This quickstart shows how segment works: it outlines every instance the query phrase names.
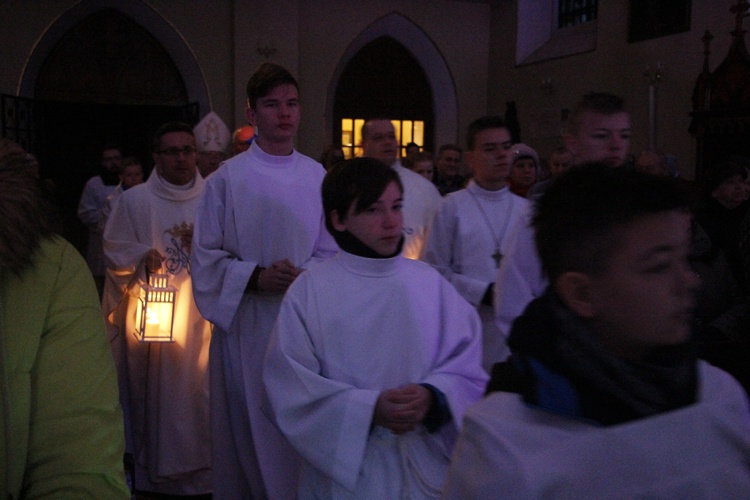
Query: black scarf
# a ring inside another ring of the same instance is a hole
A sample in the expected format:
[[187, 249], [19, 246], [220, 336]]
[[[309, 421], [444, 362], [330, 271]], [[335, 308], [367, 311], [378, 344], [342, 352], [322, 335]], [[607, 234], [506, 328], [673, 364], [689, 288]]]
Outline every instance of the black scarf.
[[391, 255], [384, 256], [376, 252], [348, 231], [340, 231], [333, 235], [337, 243], [341, 249], [351, 254], [367, 258], [374, 258], [378, 259], [391, 258], [401, 253], [404, 242], [404, 238], [403, 235], [397, 247], [395, 252]]
[[513, 353], [509, 363], [515, 373], [516, 387], [527, 403], [544, 407], [546, 403], [538, 397], [549, 387], [541, 387], [545, 380], [554, 380], [554, 376], [546, 376], [534, 360], [570, 384], [578, 399], [577, 416], [593, 420], [603, 425], [613, 425], [684, 407], [696, 402], [697, 384], [697, 363], [693, 345], [687, 344], [656, 348], [644, 359], [639, 361], [625, 360], [610, 353], [590, 333], [580, 318], [562, 304], [556, 294], [548, 290], [546, 294], [532, 302], [514, 324], [509, 340], [509, 345]]

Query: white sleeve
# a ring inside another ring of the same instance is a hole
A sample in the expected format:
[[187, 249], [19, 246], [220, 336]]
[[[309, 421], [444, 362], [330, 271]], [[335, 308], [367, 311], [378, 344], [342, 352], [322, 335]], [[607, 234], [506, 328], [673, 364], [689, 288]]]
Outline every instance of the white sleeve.
[[308, 303], [315, 297], [308, 297], [302, 276], [289, 289], [282, 303], [263, 363], [263, 379], [277, 425], [298, 453], [313, 466], [338, 483], [351, 490], [355, 487], [364, 458], [374, 411], [379, 392], [374, 390], [360, 389], [346, 383], [324, 377], [321, 373], [321, 366], [309, 332], [318, 322]]
[[[495, 433], [487, 429], [488, 422], [476, 417], [475, 411], [470, 410], [464, 419], [462, 431], [452, 455], [451, 462], [443, 492], [443, 499], [460, 499], [509, 498], [533, 498], [532, 492], [526, 486], [525, 482], [528, 478], [524, 473], [522, 457], [515, 456], [496, 438]], [[484, 403], [479, 403], [475, 408]]]
[[108, 265], [117, 270], [128, 270], [133, 271], [144, 256], [152, 247], [152, 242], [140, 242], [136, 229], [139, 224], [151, 224], [149, 220], [140, 220], [133, 204], [123, 199], [114, 205], [106, 223], [103, 238], [103, 246]]
[[425, 246], [423, 250], [422, 260], [430, 264], [448, 280], [453, 284], [462, 297], [475, 306], [479, 305], [488, 287], [492, 281], [478, 279], [456, 272], [454, 268], [457, 248], [468, 243], [461, 241], [456, 226], [457, 220], [455, 203], [448, 197], [443, 200], [431, 226]]
[[495, 322], [502, 335], [507, 339], [510, 333], [513, 321], [520, 315], [528, 304], [535, 298], [542, 295], [547, 285], [547, 281], [543, 274], [534, 239], [534, 230], [529, 224], [528, 219], [520, 219], [514, 230], [508, 249], [508, 253], [502, 259], [494, 289], [494, 296]]
[[101, 210], [102, 207], [97, 203], [96, 196], [96, 187], [94, 184], [97, 178], [95, 177], [88, 181], [85, 185], [78, 205], [77, 214], [79, 218], [89, 229], [93, 229], [97, 228], [100, 220]]
[[237, 241], [234, 204], [228, 184], [228, 179], [216, 172], [208, 181], [197, 210], [191, 257], [191, 271], [194, 299], [203, 317], [225, 331], [229, 330], [244, 295], [248, 283], [257, 263], [253, 261], [241, 259], [239, 246], [241, 242]]

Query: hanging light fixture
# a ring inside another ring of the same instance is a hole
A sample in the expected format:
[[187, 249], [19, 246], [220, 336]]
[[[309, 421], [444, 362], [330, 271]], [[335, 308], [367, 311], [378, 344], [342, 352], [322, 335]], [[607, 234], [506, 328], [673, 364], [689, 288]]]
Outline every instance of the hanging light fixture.
[[147, 283], [141, 283], [137, 302], [134, 335], [141, 342], [173, 342], [173, 327], [175, 298], [177, 290], [174, 286], [169, 285], [169, 276], [165, 274], [149, 274]]

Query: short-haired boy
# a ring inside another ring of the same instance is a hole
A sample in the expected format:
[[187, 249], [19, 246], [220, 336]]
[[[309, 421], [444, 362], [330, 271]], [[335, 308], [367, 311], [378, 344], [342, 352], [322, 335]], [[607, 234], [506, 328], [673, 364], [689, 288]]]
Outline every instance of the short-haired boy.
[[303, 458], [299, 498], [433, 498], [440, 495], [453, 444], [465, 409], [481, 397], [487, 378], [481, 367], [481, 327], [476, 312], [439, 273], [426, 264], [401, 256], [403, 188], [397, 172], [374, 158], [356, 158], [335, 165], [325, 179], [322, 189], [326, 223], [342, 251], [338, 255], [299, 276], [284, 298], [264, 363], [264, 382], [278, 426]]
[[[583, 96], [573, 109], [563, 138], [568, 149], [573, 154], [575, 166], [595, 162], [610, 167], [619, 167], [625, 162], [630, 148], [631, 127], [629, 114], [625, 108], [623, 99], [615, 95], [599, 92], [589, 92]], [[494, 294], [495, 323], [503, 339], [507, 339], [512, 323], [530, 301], [543, 293], [547, 285], [534, 246], [534, 235], [528, 220], [523, 220], [512, 229], [507, 252], [497, 273]]]
[[542, 266], [551, 283], [544, 294], [532, 302], [514, 324], [509, 343], [513, 354], [506, 363], [496, 365], [487, 391], [495, 391], [467, 413], [464, 429], [454, 454], [446, 492], [446, 498], [488, 498], [500, 494], [509, 498], [748, 498], [750, 494], [750, 416], [746, 394], [731, 376], [695, 357], [690, 328], [695, 289], [699, 282], [688, 262], [691, 237], [687, 195], [671, 180], [598, 164], [573, 169], [556, 181], [539, 201], [533, 223]]
[[319, 192], [325, 170], [316, 162], [294, 150], [294, 140], [300, 119], [300, 102], [297, 82], [285, 68], [264, 62], [248, 81], [246, 118], [259, 131], [250, 148], [223, 163], [208, 179], [205, 193], [199, 208], [193, 245], [192, 266], [195, 299], [203, 315], [214, 324], [209, 363], [211, 387], [211, 415], [214, 485], [213, 498], [291, 498], [296, 490], [298, 457], [268, 417], [261, 377], [261, 364], [283, 294], [296, 277], [315, 260], [321, 260], [334, 254], [337, 247], [325, 228]]

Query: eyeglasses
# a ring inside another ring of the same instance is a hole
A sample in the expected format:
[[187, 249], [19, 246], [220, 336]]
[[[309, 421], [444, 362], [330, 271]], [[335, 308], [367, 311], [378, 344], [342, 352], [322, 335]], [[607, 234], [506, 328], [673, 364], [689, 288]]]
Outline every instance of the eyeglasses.
[[186, 156], [190, 156], [196, 153], [196, 149], [190, 146], [186, 146], [181, 148], [174, 147], [159, 151], [157, 153], [167, 155], [173, 157], [177, 157], [181, 154]]

